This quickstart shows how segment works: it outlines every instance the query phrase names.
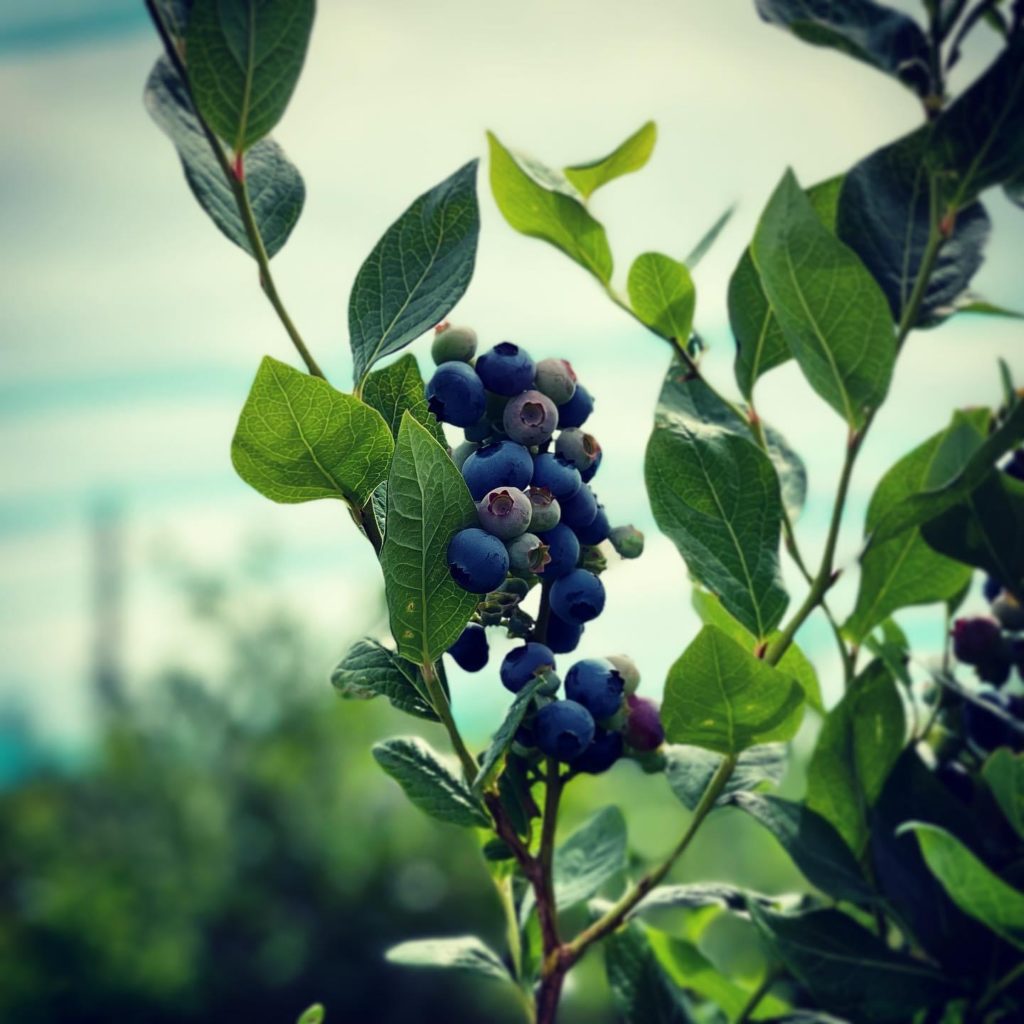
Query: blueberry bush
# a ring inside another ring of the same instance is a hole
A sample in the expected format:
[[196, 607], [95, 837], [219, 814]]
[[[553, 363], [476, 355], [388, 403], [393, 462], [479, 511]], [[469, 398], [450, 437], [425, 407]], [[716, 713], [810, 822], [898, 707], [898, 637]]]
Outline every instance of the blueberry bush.
[[[454, 761], [415, 735], [377, 743], [372, 755], [421, 811], [474, 833], [507, 915], [506, 947], [496, 951], [473, 936], [406, 942], [387, 953], [396, 963], [473, 973], [508, 987], [537, 1024], [554, 1022], [567, 973], [600, 944], [616, 1009], [628, 1021], [1011, 1021], [1024, 1012], [1024, 402], [1006, 363], [994, 368], [992, 407], [955, 410], [947, 426], [900, 459], [877, 483], [865, 518], [854, 607], [834, 608], [835, 557], [851, 476], [908, 337], [965, 312], [1012, 316], [969, 290], [992, 227], [981, 196], [996, 187], [1024, 206], [1024, 3], [993, 0], [924, 0], [919, 19], [868, 0], [756, 0], [764, 21], [871, 66], [920, 98], [922, 125], [826, 181], [807, 185], [788, 170], [773, 190], [728, 285], [728, 310], [736, 346], [734, 382], [725, 386], [705, 376], [691, 271], [720, 231], [724, 216], [685, 259], [650, 251], [635, 258], [619, 291], [608, 236], [588, 205], [593, 192], [649, 161], [657, 132], [649, 122], [604, 158], [555, 171], [488, 136], [492, 197], [512, 229], [555, 246], [592, 276], [609, 299], [672, 351], [645, 455], [645, 481], [656, 524], [680, 551], [703, 625], [668, 671], [661, 707], [640, 693], [637, 665], [625, 654], [571, 661], [584, 630], [599, 630], [609, 558], [641, 556], [644, 537], [596, 498], [602, 447], [586, 427], [596, 399], [564, 359], [503, 340], [479, 352], [476, 332], [445, 319], [471, 284], [479, 231], [475, 159], [418, 198], [383, 235], [354, 280], [348, 309], [354, 383], [350, 392], [328, 383], [278, 294], [269, 265], [303, 210], [303, 179], [268, 133], [283, 115], [300, 73], [315, 11], [312, 0], [147, 0], [164, 49], [145, 88], [150, 113], [175, 145], [192, 193], [223, 233], [257, 262], [261, 287], [305, 366], [302, 371], [267, 355], [258, 368], [231, 446], [241, 479], [275, 502], [339, 499], [379, 558], [393, 638], [360, 640], [335, 667], [331, 681], [344, 698], [386, 697], [397, 710], [446, 729]], [[811, 559], [796, 534], [807, 478], [795, 449], [763, 419], [754, 397], [759, 378], [790, 359], [848, 430], [821, 558]], [[559, 798], [580, 774], [600, 774], [625, 757], [667, 782], [689, 815], [668, 857], [641, 871], [629, 860], [623, 814], [608, 806], [567, 837], [559, 835]], [[674, 884], [667, 879], [708, 816], [724, 807], [748, 815], [776, 839], [808, 882], [804, 893], [772, 897], [716, 882]], [[444, 655], [471, 673], [489, 669], [488, 630], [503, 630], [517, 641], [496, 671], [511, 700], [486, 749], [471, 751], [453, 718]], [[768, 967], [756, 983], [723, 975], [698, 950], [702, 927], [722, 913], [757, 931]], [[844, 696], [826, 710], [815, 669], [795, 641], [810, 615], [827, 620], [842, 660]], [[802, 801], [774, 796], [791, 740], [807, 714], [821, 719]], [[934, 605], [948, 627], [941, 660], [912, 651], [893, 614], [912, 605]], [[998, 42], [998, 56], [962, 93], [950, 97], [945, 82], [969, 35], [985, 32]], [[978, 573], [991, 614], [956, 617]], [[384, 362], [433, 329], [429, 381], [410, 352]], [[791, 558], [806, 584], [791, 604], [779, 563]]]

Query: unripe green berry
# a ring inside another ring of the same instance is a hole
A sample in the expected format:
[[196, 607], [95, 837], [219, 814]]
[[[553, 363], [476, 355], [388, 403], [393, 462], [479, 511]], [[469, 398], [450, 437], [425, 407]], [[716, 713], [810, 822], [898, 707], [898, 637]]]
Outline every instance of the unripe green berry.
[[624, 559], [633, 559], [639, 557], [644, 551], [644, 534], [632, 525], [613, 528], [610, 532], [608, 539], [615, 551]]
[[445, 323], [438, 326], [432, 343], [431, 352], [433, 361], [437, 365], [447, 362], [468, 362], [472, 360], [475, 354], [477, 346], [477, 335], [471, 328], [454, 326]]
[[548, 548], [533, 532], [526, 532], [510, 541], [506, 545], [509, 555], [510, 568], [515, 572], [536, 574], [541, 572], [551, 560]]
[[552, 529], [560, 522], [561, 512], [559, 503], [547, 488], [532, 486], [526, 491], [531, 501], [532, 509], [531, 528], [534, 532], [541, 533]]

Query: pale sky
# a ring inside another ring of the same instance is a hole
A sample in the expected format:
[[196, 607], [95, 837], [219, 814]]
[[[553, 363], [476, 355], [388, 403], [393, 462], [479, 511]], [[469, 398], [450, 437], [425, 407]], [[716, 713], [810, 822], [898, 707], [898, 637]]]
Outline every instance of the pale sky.
[[[376, 584], [373, 557], [336, 502], [276, 507], [235, 479], [227, 453], [236, 418], [261, 355], [296, 360], [256, 284], [253, 264], [218, 233], [191, 199], [172, 148], [143, 111], [140, 92], [159, 45], [133, 1], [9, 2], [0, 16], [0, 226], [0, 422], [3, 481], [0, 491], [0, 702], [21, 701], [53, 736], [79, 738], [89, 727], [88, 509], [98, 497], [113, 495], [123, 503], [128, 541], [128, 665], [142, 677], [172, 654], [201, 661], [157, 570], [157, 553], [177, 552], [210, 568], [232, 567], [254, 541], [273, 541], [283, 564], [273, 594], [315, 625], [328, 650], [323, 670], [368, 621], [366, 598]], [[649, 168], [600, 192], [591, 207], [608, 228], [620, 282], [634, 254], [654, 248], [681, 258], [727, 205], [738, 202], [737, 213], [697, 272], [697, 326], [713, 344], [710, 375], [730, 390], [732, 347], [725, 314], [725, 285], [767, 196], [788, 164], [805, 185], [832, 175], [919, 122], [912, 94], [873, 70], [829, 51], [816, 50], [759, 21], [749, 0], [473, 3], [468, 0], [321, 2], [304, 75], [276, 136], [307, 180], [308, 198], [302, 219], [274, 267], [280, 290], [312, 349], [336, 386], [350, 382], [346, 306], [350, 283], [378, 236], [413, 198], [485, 150], [484, 129], [556, 166], [601, 156], [649, 117], [658, 122], [659, 141]], [[642, 486], [642, 453], [668, 352], [608, 304], [585, 273], [556, 251], [509, 230], [490, 200], [484, 164], [480, 181], [483, 224], [476, 277], [452, 318], [476, 327], [486, 345], [511, 337], [536, 355], [569, 357], [599, 402], [592, 428], [606, 450], [598, 488], [614, 522], [634, 522], [649, 533], [646, 555], [607, 574], [608, 612], [588, 632], [580, 656], [626, 651], [637, 659], [652, 694], [695, 630], [683, 562], [653, 527]], [[968, 317], [912, 338], [897, 367], [892, 400], [878, 420], [859, 464], [840, 556], [852, 570], [864, 508], [874, 481], [897, 457], [944, 424], [953, 405], [990, 403], [997, 397], [996, 356], [1003, 355], [1024, 379], [1020, 322]], [[789, 366], [764, 379], [758, 407], [805, 456], [811, 477], [805, 544], [816, 557], [843, 441], [843, 425]], [[975, 287], [995, 303], [1024, 306], [1019, 276], [1024, 214], [993, 194], [994, 236]], [[456, 680], [457, 713], [480, 733], [494, 726], [506, 699], [495, 677]], [[960, 88], [992, 51], [982, 44], [971, 49], [952, 85]], [[939, 615], [928, 609], [906, 616], [934, 643]], [[805, 638], [831, 672], [820, 629]], [[853, 601], [852, 581], [834, 595], [839, 609]], [[427, 344], [412, 347], [428, 370]]]

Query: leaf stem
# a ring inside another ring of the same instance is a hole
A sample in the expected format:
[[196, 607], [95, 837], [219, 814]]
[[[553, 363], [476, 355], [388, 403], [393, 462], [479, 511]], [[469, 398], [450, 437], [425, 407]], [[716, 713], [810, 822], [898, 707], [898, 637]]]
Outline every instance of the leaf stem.
[[750, 1020], [753, 1013], [774, 984], [785, 970], [779, 965], [768, 967], [762, 980], [754, 990], [736, 1018], [733, 1024], [745, 1024]]
[[1002, 992], [1011, 986], [1024, 975], [1024, 959], [993, 984], [982, 997], [976, 1008], [979, 1013], [987, 1007]]
[[471, 784], [477, 775], [478, 767], [475, 759], [466, 746], [452, 715], [450, 703], [444, 691], [432, 661], [428, 660], [422, 664], [421, 669], [434, 710], [445, 727], [454, 750], [459, 759], [466, 781]]

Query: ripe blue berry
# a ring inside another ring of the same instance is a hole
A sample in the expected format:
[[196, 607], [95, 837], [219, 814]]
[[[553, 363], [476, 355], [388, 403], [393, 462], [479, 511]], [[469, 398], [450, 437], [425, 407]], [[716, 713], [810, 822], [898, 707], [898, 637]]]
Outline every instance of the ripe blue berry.
[[605, 659], [585, 659], [573, 664], [565, 678], [565, 691], [568, 698], [576, 701], [588, 709], [596, 720], [608, 719], [616, 713], [621, 706], [624, 692], [624, 681], [612, 663]]
[[657, 749], [664, 741], [665, 736], [658, 706], [651, 700], [630, 694], [626, 696], [628, 714], [625, 732], [626, 742], [633, 748], [642, 752], [648, 752]]
[[563, 428], [581, 427], [589, 417], [593, 410], [594, 404], [594, 399], [582, 384], [577, 383], [573, 397], [559, 406], [559, 417], [560, 423]]
[[526, 532], [506, 544], [509, 555], [511, 571], [522, 573], [542, 574], [550, 561], [550, 556], [548, 548], [534, 533]]
[[595, 726], [592, 716], [584, 707], [571, 700], [557, 700], [539, 709], [534, 720], [534, 736], [536, 744], [542, 752], [563, 762], [570, 762], [582, 753], [594, 738]]
[[1003, 471], [1013, 478], [1020, 481], [1024, 481], [1024, 446], [1015, 450], [1008, 461], [1002, 468]]
[[523, 490], [530, 484], [533, 471], [533, 460], [527, 448], [512, 441], [504, 440], [484, 445], [468, 457], [462, 469], [462, 473], [473, 498], [478, 501], [492, 489], [500, 487], [513, 487]]
[[575, 494], [568, 498], [560, 500], [561, 514], [561, 522], [575, 530], [589, 526], [597, 518], [598, 508], [596, 498], [588, 485], [583, 485]]
[[583, 569], [575, 569], [566, 575], [556, 580], [550, 590], [550, 599], [551, 607], [558, 616], [568, 621], [583, 624], [596, 618], [604, 608], [605, 600], [605, 593], [603, 585], [597, 576]]
[[546, 395], [557, 405], [563, 405], [571, 400], [576, 390], [576, 375], [570, 363], [565, 360], [554, 358], [548, 358], [537, 362], [535, 372], [535, 385], [536, 389]]
[[622, 755], [624, 745], [622, 733], [596, 728], [592, 741], [582, 754], [573, 761], [573, 766], [575, 770], [591, 774], [600, 774], [611, 768]]
[[543, 532], [553, 529], [558, 523], [560, 519], [560, 505], [547, 488], [532, 485], [527, 492], [531, 502], [532, 510], [531, 526], [534, 532]]
[[500, 539], [475, 526], [458, 532], [452, 537], [447, 550], [447, 560], [452, 577], [459, 586], [470, 592], [480, 594], [488, 593], [498, 587], [504, 580], [509, 568], [509, 558], [506, 548]]
[[569, 653], [576, 649], [584, 632], [584, 627], [579, 624], [567, 622], [552, 612], [549, 618], [546, 633], [546, 643], [556, 654]]
[[475, 354], [477, 345], [477, 336], [475, 331], [467, 327], [452, 326], [444, 322], [436, 328], [431, 348], [432, 359], [436, 365], [453, 361], [469, 362]]
[[999, 596], [1003, 589], [1002, 583], [993, 576], [987, 576], [983, 585], [983, 595], [987, 601], [992, 602]]
[[517, 693], [540, 672], [555, 668], [555, 655], [547, 645], [534, 642], [529, 642], [511, 650], [503, 659], [500, 669], [500, 678], [504, 687], [513, 693]]
[[552, 529], [538, 535], [544, 544], [548, 546], [549, 562], [544, 568], [543, 575], [545, 580], [554, 580], [564, 576], [576, 568], [580, 553], [579, 541], [573, 531], [565, 525], [559, 524]]
[[534, 457], [533, 483], [538, 486], [547, 488], [560, 503], [578, 492], [583, 484], [578, 470], [567, 460], [551, 453], [543, 453]]
[[596, 514], [593, 520], [585, 526], [576, 527], [575, 531], [581, 544], [592, 545], [599, 544], [608, 538], [611, 528], [604, 507], [598, 503]]
[[512, 396], [530, 388], [533, 382], [535, 366], [529, 355], [518, 346], [510, 342], [502, 342], [477, 358], [476, 370], [486, 389], [500, 395]]
[[584, 483], [589, 483], [595, 476], [601, 464], [603, 456], [603, 452], [599, 450], [596, 458], [589, 468], [582, 472], [581, 476]]
[[469, 672], [477, 672], [486, 666], [489, 654], [485, 628], [476, 624], [470, 624], [465, 628], [460, 636], [452, 645], [447, 652], [461, 668]]
[[577, 428], [561, 430], [555, 444], [556, 453], [574, 465], [582, 474], [593, 466], [601, 452], [600, 445], [593, 436]]
[[532, 512], [532, 506], [529, 498], [523, 491], [513, 487], [502, 487], [491, 490], [477, 505], [478, 516], [481, 526], [490, 533], [504, 540], [509, 540], [526, 532], [530, 524]]
[[444, 362], [436, 369], [425, 390], [430, 411], [441, 421], [464, 427], [474, 424], [483, 414], [486, 402], [483, 384], [471, 366], [462, 362]]
[[481, 443], [489, 441], [493, 438], [493, 428], [489, 420], [484, 416], [472, 424], [468, 425], [464, 428], [464, 434], [466, 441], [476, 443], [478, 447]]
[[525, 445], [535, 446], [543, 444], [551, 438], [558, 423], [557, 409], [550, 398], [538, 391], [534, 390], [521, 393], [508, 401], [504, 408], [502, 422], [504, 430], [511, 439]]

